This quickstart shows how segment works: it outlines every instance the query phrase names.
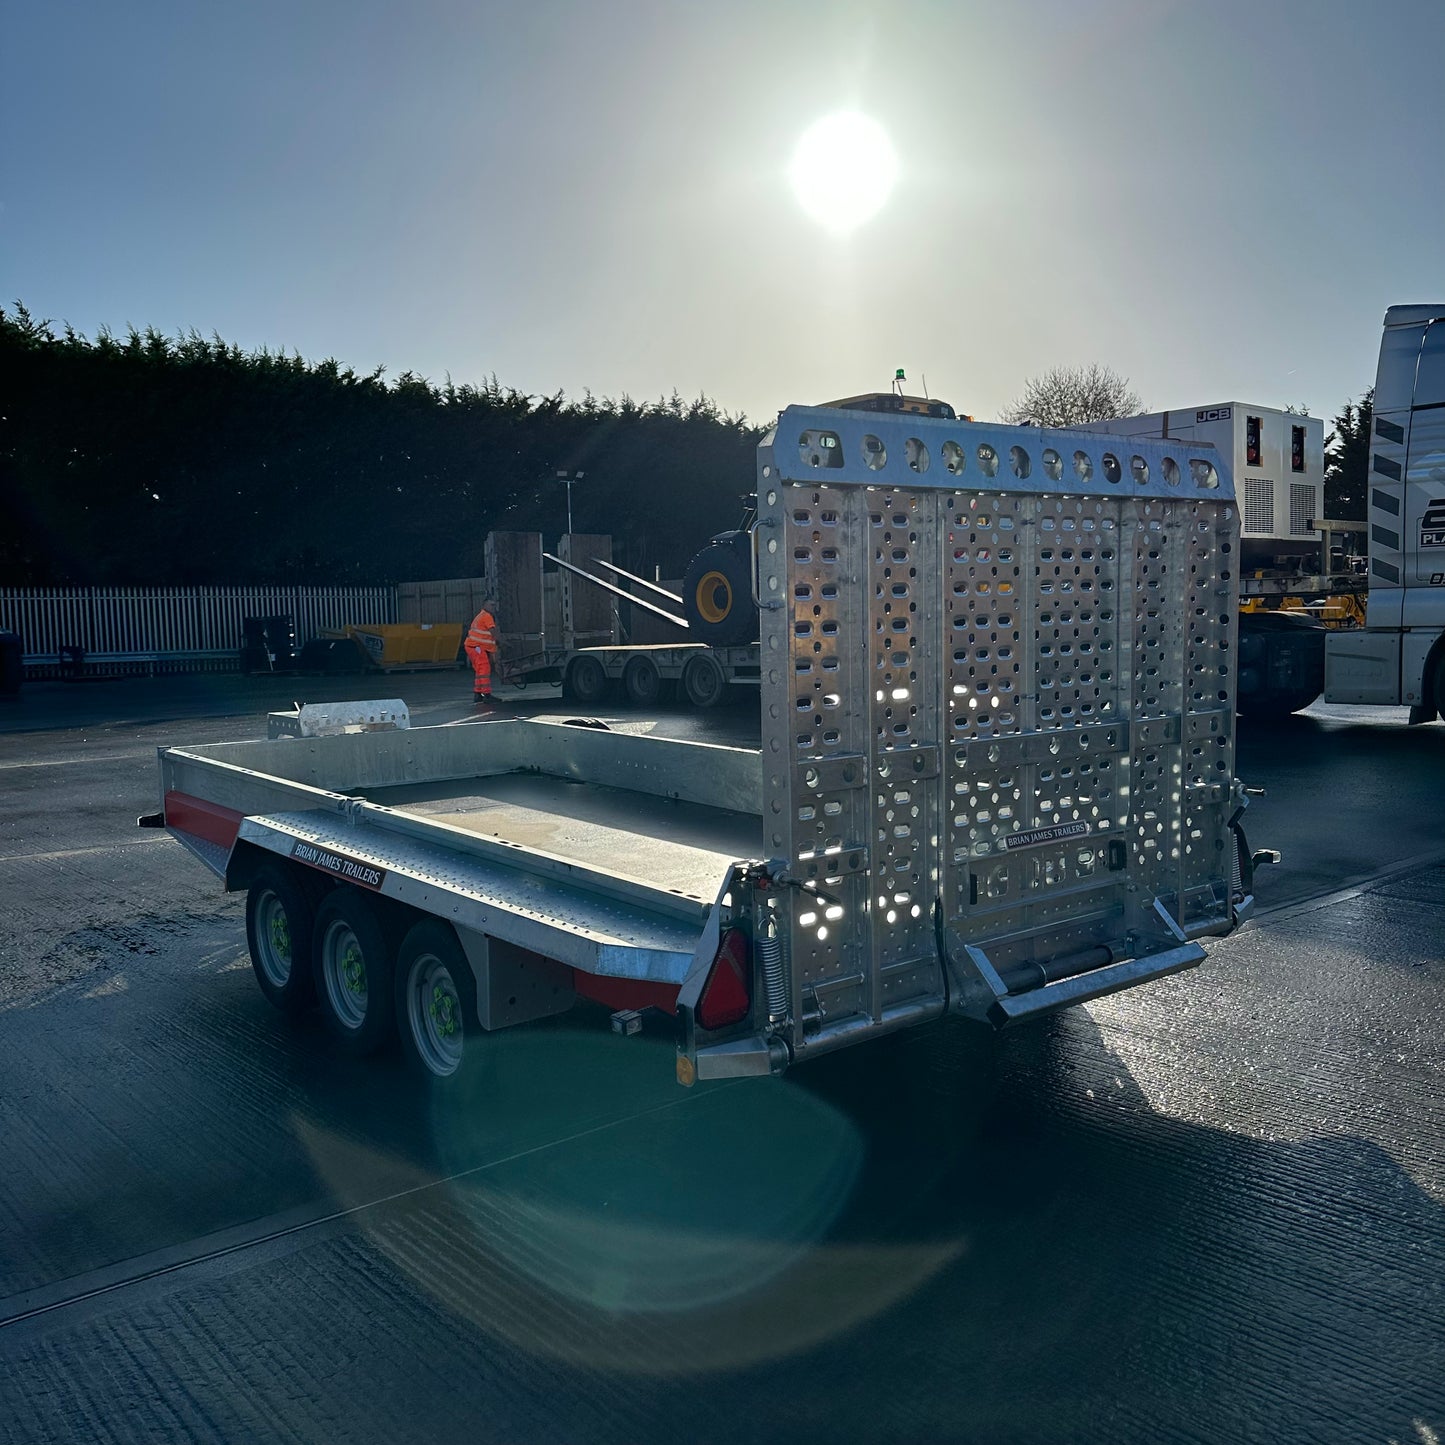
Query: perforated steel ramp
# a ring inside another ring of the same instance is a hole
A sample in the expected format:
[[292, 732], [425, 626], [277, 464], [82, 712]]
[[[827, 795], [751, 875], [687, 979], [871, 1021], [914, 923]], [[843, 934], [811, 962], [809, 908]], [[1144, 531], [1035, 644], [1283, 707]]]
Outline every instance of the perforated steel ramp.
[[[977, 947], [1003, 977], [1014, 965], [1091, 954], [1111, 963], [1155, 955], [1177, 967], [1184, 938], [1231, 927], [1229, 819], [1233, 802], [1236, 511], [1231, 477], [1209, 448], [926, 419], [791, 407], [759, 454], [759, 558], [767, 847], [798, 884], [770, 904], [787, 942], [793, 1051], [800, 1055], [952, 1005], [983, 1016], [998, 999], [958, 944]], [[1077, 982], [1060, 995], [1089, 996]]]

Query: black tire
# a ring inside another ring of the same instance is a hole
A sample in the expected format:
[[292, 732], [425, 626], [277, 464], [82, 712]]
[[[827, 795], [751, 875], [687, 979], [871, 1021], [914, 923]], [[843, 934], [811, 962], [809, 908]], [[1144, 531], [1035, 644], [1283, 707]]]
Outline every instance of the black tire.
[[601, 661], [595, 657], [583, 653], [573, 658], [568, 667], [564, 687], [564, 694], [568, 699], [583, 705], [595, 705], [606, 700], [611, 685]]
[[758, 639], [760, 618], [752, 600], [751, 562], [748, 533], [738, 532], [715, 539], [692, 559], [685, 572], [682, 590], [684, 616], [688, 622], [690, 639], [716, 646], [741, 645]]
[[406, 934], [398, 951], [394, 990], [394, 1007], [401, 1048], [409, 1066], [426, 1082], [447, 1087], [473, 1074], [484, 1051], [484, 1033], [479, 1022], [474, 974], [452, 927], [439, 920], [428, 918], [416, 923]]
[[300, 882], [285, 865], [268, 863], [259, 869], [248, 890], [246, 905], [246, 925], [248, 948], [257, 983], [268, 1001], [283, 1012], [295, 1015], [311, 1005], [315, 997], [313, 959], [314, 907]]
[[346, 1053], [364, 1057], [382, 1047], [391, 1038], [394, 1014], [392, 947], [375, 904], [357, 888], [342, 886], [334, 889], [317, 908], [313, 933], [313, 967], [316, 993], [328, 1028]]
[[1243, 613], [1239, 620], [1237, 693], [1236, 706], [1240, 716], [1258, 721], [1279, 720], [1308, 706], [1321, 695], [1324, 679], [1325, 638], [1328, 630], [1312, 619], [1282, 612]]
[[664, 683], [655, 661], [648, 654], [637, 654], [628, 661], [624, 670], [623, 683], [628, 700], [637, 706], [646, 707], [656, 706], [663, 698]]
[[1442, 653], [1435, 664], [1433, 678], [1433, 700], [1437, 716], [1445, 722], [1445, 653]]
[[1305, 693], [1276, 693], [1243, 697], [1238, 700], [1237, 709], [1240, 716], [1253, 721], [1279, 721], [1301, 711], [1311, 705], [1320, 696], [1316, 690]]
[[718, 706], [728, 695], [728, 684], [721, 665], [715, 657], [707, 653], [700, 653], [688, 659], [684, 667], [681, 680], [684, 692], [690, 704], [700, 709], [706, 709]]

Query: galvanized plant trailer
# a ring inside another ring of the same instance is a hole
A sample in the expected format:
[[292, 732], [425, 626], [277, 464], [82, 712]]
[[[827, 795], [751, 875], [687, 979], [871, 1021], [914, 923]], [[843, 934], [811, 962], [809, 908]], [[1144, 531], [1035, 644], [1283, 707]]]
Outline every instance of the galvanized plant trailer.
[[[611, 1007], [616, 1028], [630, 1033], [649, 1011], [677, 1017], [679, 1079], [771, 1072], [833, 1048], [955, 1011], [1003, 1025], [1188, 968], [1205, 957], [1197, 937], [1230, 932], [1252, 907], [1252, 860], [1237, 824], [1246, 799], [1233, 774], [1236, 515], [1231, 477], [1207, 448], [825, 408], [789, 408], [759, 450], [755, 580], [761, 616], [761, 753], [525, 721], [162, 750], [163, 820], [289, 947], [283, 960], [252, 936], [253, 960], [268, 996], [291, 1007], [277, 973], [305, 968], [339, 1036], [395, 982], [395, 1025], [434, 1075], [458, 1067], [457, 1038], [430, 1039], [416, 986], [473, 1035], [557, 1012], [583, 997]], [[350, 997], [363, 944], [362, 996]]]

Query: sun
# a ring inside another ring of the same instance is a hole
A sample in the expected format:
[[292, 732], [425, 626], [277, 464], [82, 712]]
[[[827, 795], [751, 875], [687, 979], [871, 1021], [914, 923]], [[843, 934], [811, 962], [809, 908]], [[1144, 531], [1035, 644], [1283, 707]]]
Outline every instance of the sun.
[[837, 112], [819, 119], [800, 138], [789, 168], [789, 176], [796, 198], [804, 211], [828, 230], [843, 236], [870, 220], [885, 204], [897, 177], [897, 158], [887, 134], [876, 121], [858, 112]]

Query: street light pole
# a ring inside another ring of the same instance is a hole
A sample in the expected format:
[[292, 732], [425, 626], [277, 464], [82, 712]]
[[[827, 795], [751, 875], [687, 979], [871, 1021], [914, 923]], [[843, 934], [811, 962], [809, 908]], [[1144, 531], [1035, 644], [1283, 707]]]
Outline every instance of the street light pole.
[[570, 536], [573, 530], [572, 513], [572, 488], [575, 483], [582, 480], [585, 474], [582, 470], [575, 470], [557, 469], [555, 478], [567, 487], [567, 531]]

